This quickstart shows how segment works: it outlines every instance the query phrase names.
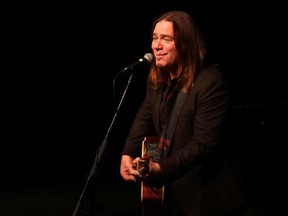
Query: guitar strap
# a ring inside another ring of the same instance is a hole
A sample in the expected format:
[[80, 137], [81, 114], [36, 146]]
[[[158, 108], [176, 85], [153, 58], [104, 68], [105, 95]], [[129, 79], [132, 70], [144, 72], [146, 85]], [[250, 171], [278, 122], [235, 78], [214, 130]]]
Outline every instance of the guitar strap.
[[159, 143], [157, 151], [161, 157], [162, 158], [166, 157], [169, 151], [169, 150], [176, 126], [179, 115], [185, 101], [187, 97], [187, 94], [180, 90], [177, 96], [175, 103], [171, 112], [169, 120], [166, 126], [162, 132], [161, 134]]

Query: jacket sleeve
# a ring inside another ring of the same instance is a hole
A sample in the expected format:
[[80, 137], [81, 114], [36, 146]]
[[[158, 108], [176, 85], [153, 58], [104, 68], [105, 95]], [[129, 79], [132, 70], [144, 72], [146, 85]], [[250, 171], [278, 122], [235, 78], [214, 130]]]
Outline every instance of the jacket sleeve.
[[153, 110], [152, 101], [153, 100], [151, 94], [155, 94], [156, 90], [152, 89], [149, 85], [149, 82], [147, 82], [147, 89], [146, 94], [144, 100], [141, 105], [140, 109], [139, 109], [133, 122], [127, 138], [126, 139], [125, 144], [122, 151], [122, 156], [123, 154], [132, 156], [133, 158], [137, 157], [141, 155], [142, 144], [142, 140], [143, 142], [145, 136], [148, 136], [156, 133], [154, 128], [152, 114]]

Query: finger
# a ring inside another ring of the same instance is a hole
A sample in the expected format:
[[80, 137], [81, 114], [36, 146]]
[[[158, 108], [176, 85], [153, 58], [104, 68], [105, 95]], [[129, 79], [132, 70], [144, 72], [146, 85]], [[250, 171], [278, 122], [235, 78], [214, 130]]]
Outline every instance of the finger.
[[136, 157], [132, 162], [133, 164], [138, 162], [138, 160], [139, 162], [141, 158], [140, 157]]

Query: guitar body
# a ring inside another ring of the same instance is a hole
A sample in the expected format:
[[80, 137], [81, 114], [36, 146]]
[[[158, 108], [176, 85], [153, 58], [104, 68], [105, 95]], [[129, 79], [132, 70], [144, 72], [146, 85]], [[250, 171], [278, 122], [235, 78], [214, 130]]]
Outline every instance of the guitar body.
[[[141, 194], [142, 212], [142, 216], [160, 216], [164, 215], [164, 207], [163, 203], [164, 199], [164, 186], [159, 187], [161, 188], [156, 188], [153, 186], [142, 180], [141, 185]], [[145, 138], [142, 143], [142, 154], [141, 156], [143, 160], [141, 161], [143, 162], [142, 167], [148, 167], [149, 159], [159, 159], [160, 156], [158, 154], [156, 150], [158, 148], [156, 148], [159, 143], [159, 138], [157, 137], [145, 137]]]
[[145, 182], [141, 182], [141, 194], [142, 212], [142, 216], [160, 216], [164, 215], [163, 194], [164, 196], [164, 189], [163, 185], [162, 188], [158, 189], [154, 188], [146, 183]]

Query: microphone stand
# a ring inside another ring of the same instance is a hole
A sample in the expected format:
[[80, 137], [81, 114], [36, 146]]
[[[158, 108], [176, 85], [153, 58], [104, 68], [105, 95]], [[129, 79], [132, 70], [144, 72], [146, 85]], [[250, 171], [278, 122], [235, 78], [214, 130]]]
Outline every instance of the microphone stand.
[[[91, 168], [82, 192], [79, 198], [75, 208], [72, 216], [76, 216], [78, 212], [84, 195], [92, 177], [93, 176], [96, 174], [98, 164], [101, 162], [102, 156], [106, 147], [108, 138], [110, 134], [110, 132], [114, 124], [116, 118], [128, 89], [130, 85], [131, 81], [133, 77], [133, 73], [131, 73], [127, 83], [126, 88], [125, 88], [120, 101], [118, 105], [115, 113], [113, 117], [109, 127], [106, 133], [105, 137], [97, 151], [93, 164]], [[127, 69], [132, 69], [132, 67], [130, 68], [126, 68], [121, 71], [118, 74], [122, 73], [127, 71]]]

